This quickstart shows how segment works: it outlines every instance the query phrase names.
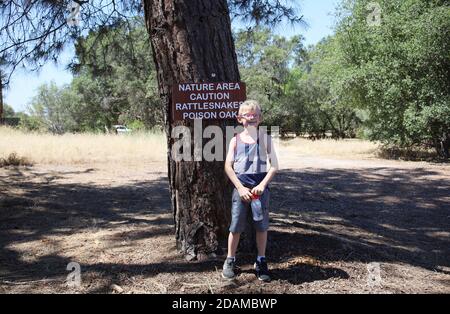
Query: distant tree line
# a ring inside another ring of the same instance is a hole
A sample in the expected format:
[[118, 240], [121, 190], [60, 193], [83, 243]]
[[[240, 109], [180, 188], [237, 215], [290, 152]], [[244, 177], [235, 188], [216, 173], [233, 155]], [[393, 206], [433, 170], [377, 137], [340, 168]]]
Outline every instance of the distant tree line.
[[[234, 36], [242, 81], [247, 83], [248, 97], [258, 99], [264, 106], [264, 120], [266, 125], [279, 125], [283, 134], [294, 133], [316, 139], [330, 136], [337, 139], [359, 137], [380, 141], [387, 147], [413, 149], [419, 147], [433, 147], [441, 157], [449, 158], [450, 132], [450, 7], [448, 1], [429, 0], [377, 0], [381, 10], [378, 23], [370, 23], [369, 18], [372, 13], [370, 0], [343, 0], [336, 13], [337, 22], [334, 34], [313, 46], [305, 47], [303, 36], [288, 38], [274, 34], [269, 28], [261, 27], [235, 31]], [[138, 129], [163, 128], [163, 110], [157, 89], [156, 74], [147, 33], [141, 18], [136, 18], [131, 26], [119, 23], [113, 26], [100, 28], [77, 40], [75, 45], [76, 59], [70, 66], [75, 78], [68, 86], [58, 87], [53, 83], [41, 86], [29, 106], [28, 115], [22, 114], [22, 126], [31, 129], [48, 130], [55, 133], [109, 130], [113, 124], [125, 124]]]

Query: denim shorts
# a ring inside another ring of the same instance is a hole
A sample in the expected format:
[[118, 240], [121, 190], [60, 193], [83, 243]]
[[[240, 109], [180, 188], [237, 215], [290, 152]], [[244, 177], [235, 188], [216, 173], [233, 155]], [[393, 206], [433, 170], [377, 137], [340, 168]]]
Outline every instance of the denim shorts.
[[[251, 204], [248, 202], [242, 201], [237, 190], [238, 189], [234, 189], [232, 196], [232, 219], [229, 231], [233, 233], [240, 233], [244, 232], [246, 224], [247, 219], [247, 215], [252, 215]], [[269, 226], [269, 206], [270, 190], [266, 188], [260, 198], [262, 206], [263, 214], [263, 220], [257, 222], [252, 219], [256, 231], [263, 232], [268, 230]]]

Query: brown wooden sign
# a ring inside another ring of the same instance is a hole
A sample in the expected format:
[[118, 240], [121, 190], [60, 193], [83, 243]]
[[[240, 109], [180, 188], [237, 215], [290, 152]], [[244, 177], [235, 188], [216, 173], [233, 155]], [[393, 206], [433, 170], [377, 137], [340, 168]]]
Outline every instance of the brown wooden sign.
[[223, 82], [219, 83], [189, 83], [177, 84], [173, 86], [172, 109], [172, 121], [201, 119], [204, 120], [213, 120], [236, 119], [239, 107], [246, 99], [246, 85], [242, 82]]

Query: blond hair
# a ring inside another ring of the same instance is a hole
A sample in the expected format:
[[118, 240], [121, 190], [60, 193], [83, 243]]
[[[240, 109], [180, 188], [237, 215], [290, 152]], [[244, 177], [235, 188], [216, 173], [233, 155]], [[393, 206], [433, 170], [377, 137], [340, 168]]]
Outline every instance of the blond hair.
[[258, 110], [261, 115], [262, 113], [262, 109], [260, 104], [255, 100], [247, 100], [241, 104], [239, 108], [239, 115], [241, 115], [241, 114], [244, 109], [248, 109], [252, 111], [256, 111]]

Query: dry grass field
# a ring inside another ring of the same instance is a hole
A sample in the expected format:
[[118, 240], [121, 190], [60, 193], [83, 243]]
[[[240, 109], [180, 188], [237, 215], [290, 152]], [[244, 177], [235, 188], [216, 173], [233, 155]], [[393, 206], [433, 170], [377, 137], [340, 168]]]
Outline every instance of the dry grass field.
[[6, 158], [9, 154], [14, 152], [19, 156], [27, 159], [34, 163], [39, 164], [69, 165], [78, 164], [107, 163], [143, 163], [155, 161], [163, 161], [166, 153], [166, 143], [165, 138], [162, 133], [139, 133], [132, 136], [124, 135], [119, 136], [112, 134], [70, 134], [58, 135], [34, 133], [26, 133], [13, 129], [4, 127], [0, 127], [0, 158]]
[[[0, 158], [6, 158], [12, 153], [31, 162], [38, 164], [68, 165], [104, 163], [122, 163], [129, 164], [153, 162], [157, 161], [165, 162], [166, 154], [166, 138], [162, 133], [140, 133], [131, 135], [95, 134], [70, 134], [58, 135], [35, 133], [27, 133], [7, 127], [0, 127]], [[348, 158], [353, 159], [372, 158], [376, 156], [379, 146], [369, 141], [357, 140], [348, 140], [342, 141], [330, 140], [311, 141], [304, 139], [292, 139], [288, 141], [278, 141], [280, 158], [301, 154], [303, 156], [319, 156], [343, 159]]]
[[[251, 267], [253, 256], [238, 253], [239, 275], [233, 282], [223, 281], [220, 276], [223, 257], [203, 262], [189, 262], [180, 257], [175, 247], [165, 159], [165, 137], [161, 134], [135, 134], [128, 136], [85, 134], [55, 136], [47, 134], [26, 134], [12, 129], [0, 128], [0, 160], [12, 159], [26, 161], [20, 166], [0, 166], [0, 293], [412, 293], [450, 293], [450, 168], [448, 164], [386, 160], [379, 158], [377, 144], [356, 140], [338, 141], [328, 140], [312, 142], [300, 138], [280, 143], [279, 150], [281, 168], [271, 185], [271, 225], [267, 255], [273, 275], [272, 283], [262, 283], [257, 280]], [[66, 268], [71, 261], [81, 265], [81, 286], [68, 286], [66, 279], [70, 272]]]

